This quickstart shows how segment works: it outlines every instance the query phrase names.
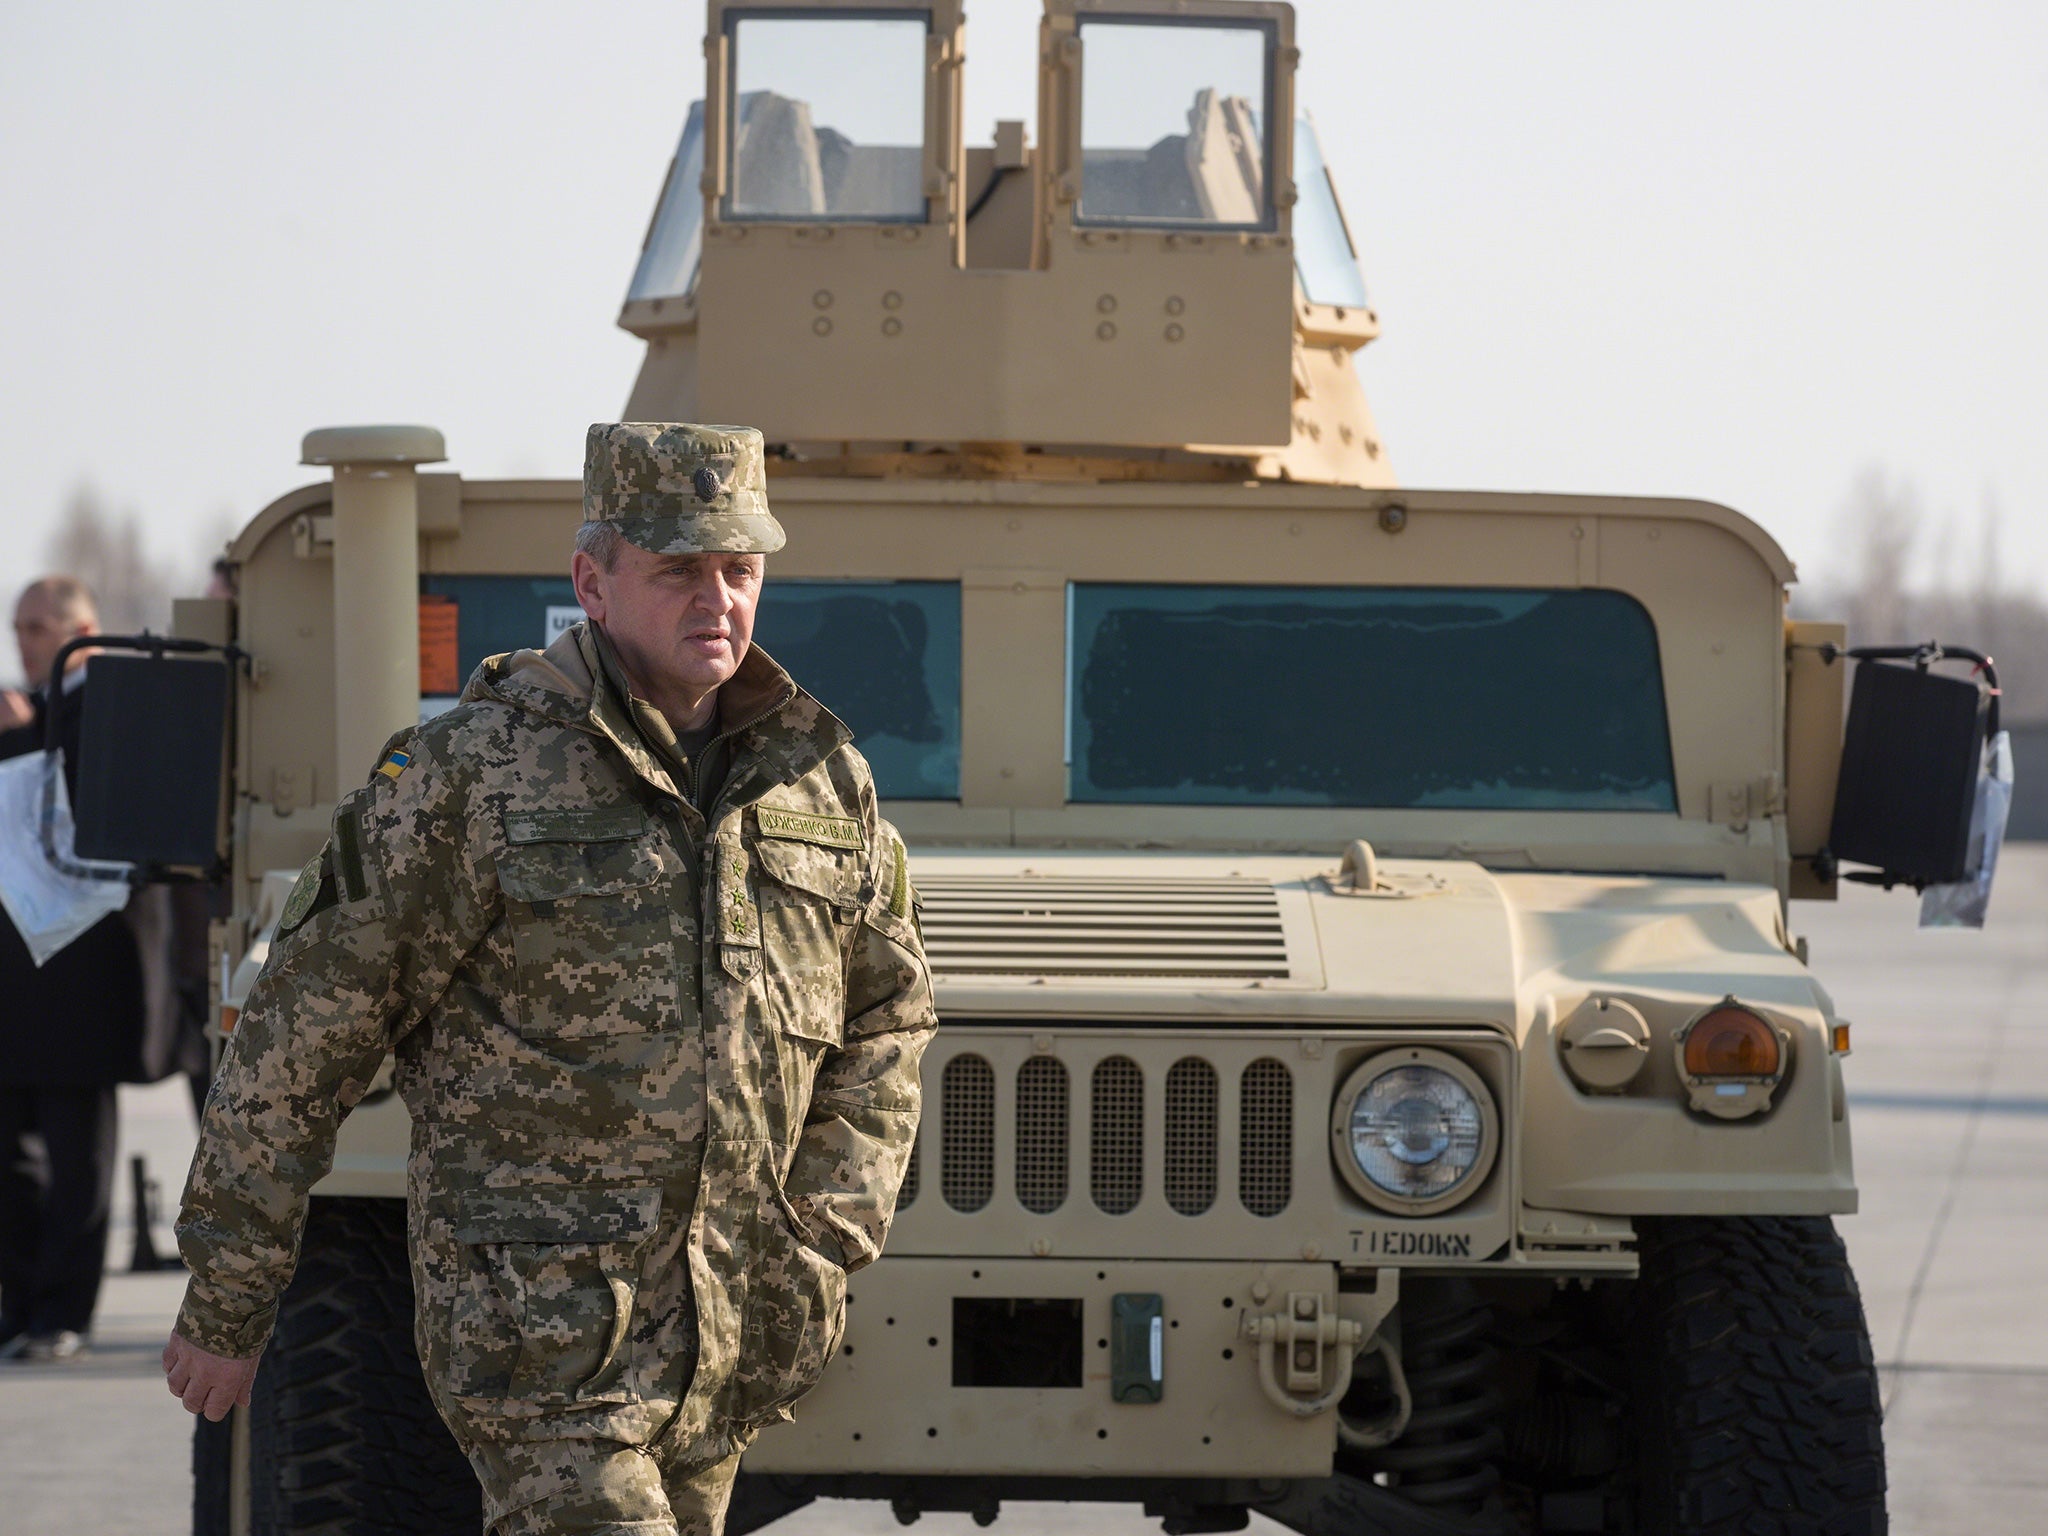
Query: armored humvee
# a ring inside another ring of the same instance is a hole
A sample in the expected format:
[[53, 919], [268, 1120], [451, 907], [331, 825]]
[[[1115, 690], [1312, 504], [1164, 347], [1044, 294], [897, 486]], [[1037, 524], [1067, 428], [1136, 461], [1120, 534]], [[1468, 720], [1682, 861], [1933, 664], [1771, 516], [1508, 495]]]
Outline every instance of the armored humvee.
[[[760, 424], [789, 547], [773, 561], [757, 639], [852, 724], [913, 860], [944, 1027], [925, 1064], [926, 1118], [886, 1259], [853, 1280], [842, 1346], [823, 1383], [747, 1454], [730, 1529], [750, 1530], [821, 1497], [887, 1500], [901, 1519], [1037, 1499], [1140, 1503], [1172, 1533], [1239, 1529], [1254, 1512], [1306, 1533], [1882, 1531], [1884, 1475], [1873, 1353], [1833, 1216], [1857, 1207], [1842, 1067], [1850, 1038], [1790, 926], [1790, 900], [1833, 896], [1845, 673], [1839, 626], [1787, 621], [1788, 559], [1766, 533], [1730, 509], [1694, 501], [1400, 490], [1352, 365], [1379, 330], [1311, 118], [1296, 104], [1293, 10], [1245, 0], [1045, 0], [1035, 143], [1018, 122], [967, 144], [960, 0], [709, 0], [704, 72], [619, 321], [647, 345], [625, 416]], [[391, 729], [447, 705], [485, 655], [546, 641], [578, 615], [566, 576], [579, 487], [439, 474], [440, 436], [422, 427], [315, 431], [304, 457], [334, 472], [264, 509], [232, 545], [239, 599], [180, 605], [180, 633], [239, 656], [224, 823], [233, 914], [216, 927], [227, 1030], [288, 884]], [[249, 1411], [199, 1435], [198, 1528], [257, 1533], [474, 1529], [477, 1494], [419, 1386], [403, 1247], [404, 1110], [380, 1081], [348, 1119]]]

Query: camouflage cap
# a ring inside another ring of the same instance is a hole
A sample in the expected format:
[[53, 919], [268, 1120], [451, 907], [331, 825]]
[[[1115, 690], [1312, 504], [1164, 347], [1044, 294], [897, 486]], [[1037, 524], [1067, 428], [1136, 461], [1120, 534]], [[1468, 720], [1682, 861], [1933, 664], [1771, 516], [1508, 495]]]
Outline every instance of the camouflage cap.
[[630, 543], [654, 554], [732, 552], [773, 553], [785, 545], [785, 533], [769, 509], [765, 488], [763, 435], [753, 427], [628, 422], [592, 424], [587, 433], [584, 478], [584, 520], [613, 522]]

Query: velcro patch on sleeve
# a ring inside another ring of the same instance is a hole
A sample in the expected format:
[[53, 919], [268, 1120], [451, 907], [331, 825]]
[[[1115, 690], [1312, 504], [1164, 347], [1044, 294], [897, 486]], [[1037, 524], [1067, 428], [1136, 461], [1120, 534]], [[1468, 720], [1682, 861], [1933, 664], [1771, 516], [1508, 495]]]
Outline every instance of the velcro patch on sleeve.
[[599, 842], [629, 840], [645, 833], [649, 826], [646, 810], [637, 804], [627, 804], [512, 813], [505, 816], [503, 825], [507, 842], [513, 845], [550, 842]]
[[763, 836], [813, 843], [824, 846], [858, 850], [865, 847], [866, 841], [859, 820], [776, 809], [768, 807], [757, 807], [758, 825]]
[[912, 916], [912, 902], [907, 863], [907, 851], [901, 840], [893, 840], [895, 872], [890, 905], [891, 914], [900, 920]]
[[343, 901], [355, 902], [363, 899], [370, 893], [363, 860], [363, 831], [359, 807], [346, 805], [336, 817], [331, 845], [335, 872]]

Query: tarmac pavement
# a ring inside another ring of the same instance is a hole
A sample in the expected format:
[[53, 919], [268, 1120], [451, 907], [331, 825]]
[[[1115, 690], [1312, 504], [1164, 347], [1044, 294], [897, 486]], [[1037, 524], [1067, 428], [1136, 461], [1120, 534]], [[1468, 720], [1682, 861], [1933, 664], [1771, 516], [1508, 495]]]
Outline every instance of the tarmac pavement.
[[[1848, 1072], [1863, 1211], [1840, 1223], [1855, 1262], [1884, 1379], [1893, 1530], [1899, 1536], [2031, 1536], [2048, 1526], [2048, 1306], [2048, 986], [2048, 844], [2009, 848], [1985, 933], [1917, 932], [1913, 898], [1854, 888], [1837, 905], [1797, 903], [1792, 917], [1854, 1031]], [[180, 1536], [189, 1529], [189, 1421], [162, 1386], [158, 1356], [183, 1283], [172, 1274], [109, 1274], [89, 1358], [61, 1366], [0, 1365], [0, 1536]], [[134, 1241], [126, 1158], [140, 1152], [172, 1211], [194, 1140], [190, 1102], [182, 1079], [122, 1092], [123, 1161], [110, 1263], [125, 1271]], [[1000, 1528], [1016, 1536], [1137, 1536], [1158, 1526], [1127, 1507], [1006, 1505]], [[897, 1528], [886, 1506], [819, 1503], [772, 1528], [789, 1536], [883, 1533]], [[966, 1515], [927, 1515], [919, 1530], [950, 1536], [973, 1530]], [[157, 1225], [157, 1246], [172, 1253], [167, 1224]]]

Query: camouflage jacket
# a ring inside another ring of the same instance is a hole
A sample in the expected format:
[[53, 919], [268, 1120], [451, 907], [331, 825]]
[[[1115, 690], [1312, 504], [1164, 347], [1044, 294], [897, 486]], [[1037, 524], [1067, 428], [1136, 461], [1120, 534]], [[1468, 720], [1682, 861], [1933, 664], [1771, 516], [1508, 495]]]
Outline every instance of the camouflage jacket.
[[842, 1332], [845, 1274], [879, 1255], [919, 1119], [919, 1060], [935, 1021], [901, 840], [878, 814], [870, 772], [842, 725], [755, 648], [720, 694], [732, 765], [707, 818], [688, 805], [604, 675], [594, 634], [580, 624], [550, 647], [486, 660], [455, 709], [395, 739], [368, 784], [340, 801], [327, 845], [301, 876], [223, 1060], [184, 1197], [179, 1244], [193, 1274], [176, 1328], [207, 1350], [243, 1358], [261, 1349], [295, 1261], [308, 1190], [329, 1168], [338, 1125], [389, 1053], [412, 1122], [408, 1217], [420, 1358], [444, 1415], [484, 1433], [594, 1434], [635, 1443], [738, 1444], [814, 1383]]

